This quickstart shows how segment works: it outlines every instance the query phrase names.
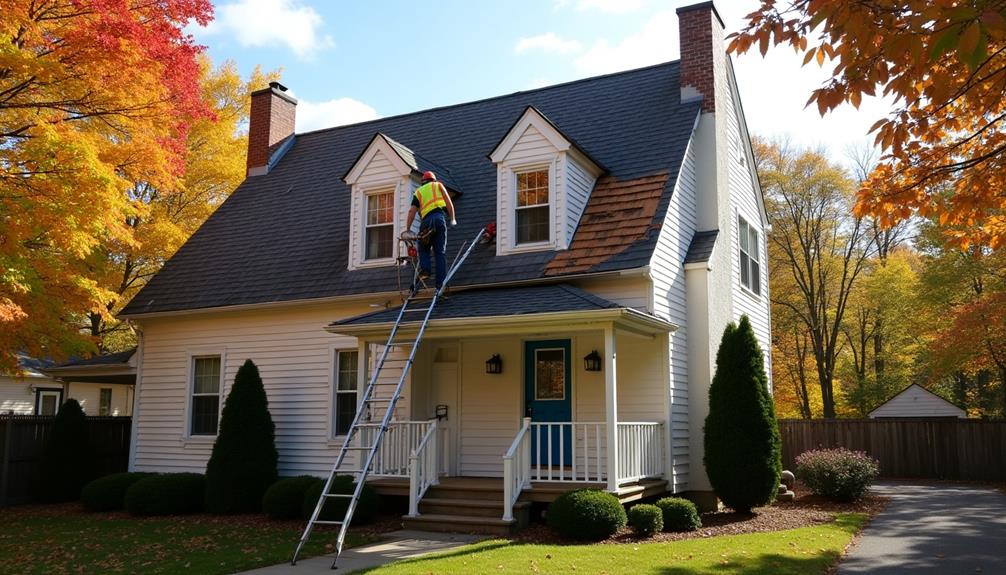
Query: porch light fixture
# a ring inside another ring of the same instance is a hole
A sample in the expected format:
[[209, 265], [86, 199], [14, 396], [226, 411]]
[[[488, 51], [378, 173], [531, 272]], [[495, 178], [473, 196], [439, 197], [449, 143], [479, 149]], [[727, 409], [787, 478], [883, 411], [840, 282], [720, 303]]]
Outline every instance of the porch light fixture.
[[502, 361], [499, 354], [495, 354], [486, 361], [486, 374], [502, 374]]
[[601, 358], [596, 350], [594, 350], [584, 357], [584, 367], [586, 371], [598, 372], [601, 371]]

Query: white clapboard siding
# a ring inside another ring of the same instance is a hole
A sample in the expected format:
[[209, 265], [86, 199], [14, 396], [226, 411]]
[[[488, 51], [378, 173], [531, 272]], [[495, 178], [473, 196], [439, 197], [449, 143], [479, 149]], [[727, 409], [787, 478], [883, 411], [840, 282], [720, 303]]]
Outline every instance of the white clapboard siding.
[[[323, 475], [330, 468], [341, 444], [341, 438], [331, 438], [333, 358], [335, 349], [357, 349], [357, 339], [328, 333], [322, 328], [333, 320], [366, 312], [371, 309], [364, 304], [314, 305], [194, 315], [183, 318], [145, 319], [141, 324], [144, 338], [143, 365], [137, 389], [136, 440], [133, 468], [140, 471], [203, 471], [212, 446], [212, 438], [187, 438], [186, 416], [189, 399], [189, 367], [192, 355], [223, 354], [223, 397], [227, 394], [238, 369], [247, 358], [253, 360], [259, 368], [269, 401], [269, 408], [276, 426], [276, 441], [280, 456], [279, 469], [282, 475], [310, 474]], [[403, 349], [395, 349], [381, 380], [397, 379], [396, 369], [404, 363]], [[408, 413], [407, 394], [400, 406], [401, 412]]]
[[26, 378], [22, 379], [6, 376], [0, 376], [0, 415], [12, 412], [18, 415], [30, 415], [34, 413], [35, 403], [35, 395], [31, 389], [31, 385], [41, 385], [45, 384], [54, 388], [62, 388], [60, 384], [46, 378]]
[[[745, 313], [748, 317], [764, 353], [766, 371], [771, 389], [771, 342], [770, 309], [767, 256], [767, 240], [763, 226], [758, 194], [762, 192], [755, 188], [750, 160], [747, 156], [746, 128], [741, 126], [741, 113], [739, 108], [732, 74], [729, 74], [731, 89], [723, 91], [729, 99], [727, 110], [727, 122], [729, 165], [728, 185], [732, 214], [730, 228], [730, 251], [733, 294], [734, 318], [738, 319]], [[741, 285], [740, 278], [739, 235], [738, 216], [742, 217], [759, 232], [760, 295], [756, 295]]]
[[566, 164], [566, 185], [565, 201], [566, 207], [564, 236], [562, 240], [561, 247], [569, 246], [581, 217], [588, 201], [596, 179], [576, 158], [564, 155], [567, 159]]
[[577, 287], [605, 299], [625, 306], [649, 313], [653, 311], [650, 307], [651, 284], [642, 274], [635, 276], [622, 276], [614, 278], [607, 277], [603, 278], [587, 278], [569, 282]]
[[674, 491], [687, 490], [689, 474], [689, 430], [687, 322], [685, 275], [683, 264], [692, 237], [696, 229], [696, 159], [691, 142], [686, 150], [671, 199], [650, 264], [652, 281], [654, 313], [671, 321], [679, 327], [669, 337], [671, 420], [670, 425]]
[[910, 417], [949, 417], [966, 418], [966, 412], [955, 405], [918, 385], [913, 384], [868, 414], [869, 418]]

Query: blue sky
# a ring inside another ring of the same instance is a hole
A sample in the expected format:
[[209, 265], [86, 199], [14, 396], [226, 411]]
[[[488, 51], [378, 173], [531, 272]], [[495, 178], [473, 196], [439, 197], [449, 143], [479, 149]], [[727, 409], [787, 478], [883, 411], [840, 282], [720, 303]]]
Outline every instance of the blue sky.
[[[411, 2], [394, 0], [355, 2], [336, 0], [216, 0], [216, 19], [208, 28], [189, 27], [199, 43], [204, 44], [215, 61], [233, 60], [246, 75], [256, 64], [266, 69], [283, 68], [283, 81], [298, 99], [298, 132], [490, 97], [679, 58], [676, 9], [695, 0], [540, 0]], [[800, 67], [801, 58], [788, 49], [778, 47], [765, 59], [756, 54], [735, 58], [738, 81], [749, 126], [754, 134], [787, 139], [799, 145], [828, 148], [834, 156], [841, 156], [848, 146], [870, 141], [865, 132], [884, 110], [878, 102], [865, 102], [860, 112], [849, 107], [823, 119], [813, 110], [803, 108], [810, 93], [827, 75], [815, 65]], [[720, 0], [715, 3], [730, 32], [740, 27], [745, 14], [757, 8], [758, 0]]]

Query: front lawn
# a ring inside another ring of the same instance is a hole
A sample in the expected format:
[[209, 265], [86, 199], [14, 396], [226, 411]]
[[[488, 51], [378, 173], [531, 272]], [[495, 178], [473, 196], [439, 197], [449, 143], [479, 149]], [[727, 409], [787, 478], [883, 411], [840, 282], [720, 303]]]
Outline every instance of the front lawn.
[[425, 573], [449, 574], [494, 573], [605, 574], [610, 575], [633, 574], [685, 575], [703, 573], [758, 575], [804, 575], [823, 574], [837, 561], [852, 538], [867, 521], [868, 515], [859, 513], [838, 514], [834, 522], [790, 530], [655, 543], [576, 545], [536, 545], [494, 540], [474, 544], [441, 555], [426, 557], [359, 572], [377, 575], [391, 575]]
[[[133, 518], [121, 513], [84, 514], [77, 506], [33, 506], [0, 511], [0, 574], [46, 574], [77, 573], [226, 574], [289, 561], [304, 523], [270, 521], [261, 516], [218, 517], [205, 515], [145, 519]], [[335, 539], [333, 531], [323, 533], [318, 530], [302, 553], [303, 558], [329, 552], [326, 546]], [[347, 546], [376, 540], [375, 536], [351, 535], [347, 539]]]

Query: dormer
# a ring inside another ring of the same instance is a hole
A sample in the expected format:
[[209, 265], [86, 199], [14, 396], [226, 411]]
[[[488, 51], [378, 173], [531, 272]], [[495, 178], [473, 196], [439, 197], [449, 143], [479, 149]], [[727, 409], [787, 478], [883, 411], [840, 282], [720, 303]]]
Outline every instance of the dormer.
[[[377, 133], [342, 179], [351, 189], [348, 269], [352, 270], [393, 265], [399, 255], [399, 236], [404, 229], [411, 198], [420, 184], [420, 176], [423, 171], [434, 171], [454, 199], [461, 194], [453, 183], [448, 170], [424, 158], [383, 133]], [[413, 228], [418, 228], [418, 219]]]
[[568, 248], [597, 178], [605, 170], [533, 106], [529, 105], [488, 157], [497, 166], [497, 255], [548, 250], [563, 250]]

